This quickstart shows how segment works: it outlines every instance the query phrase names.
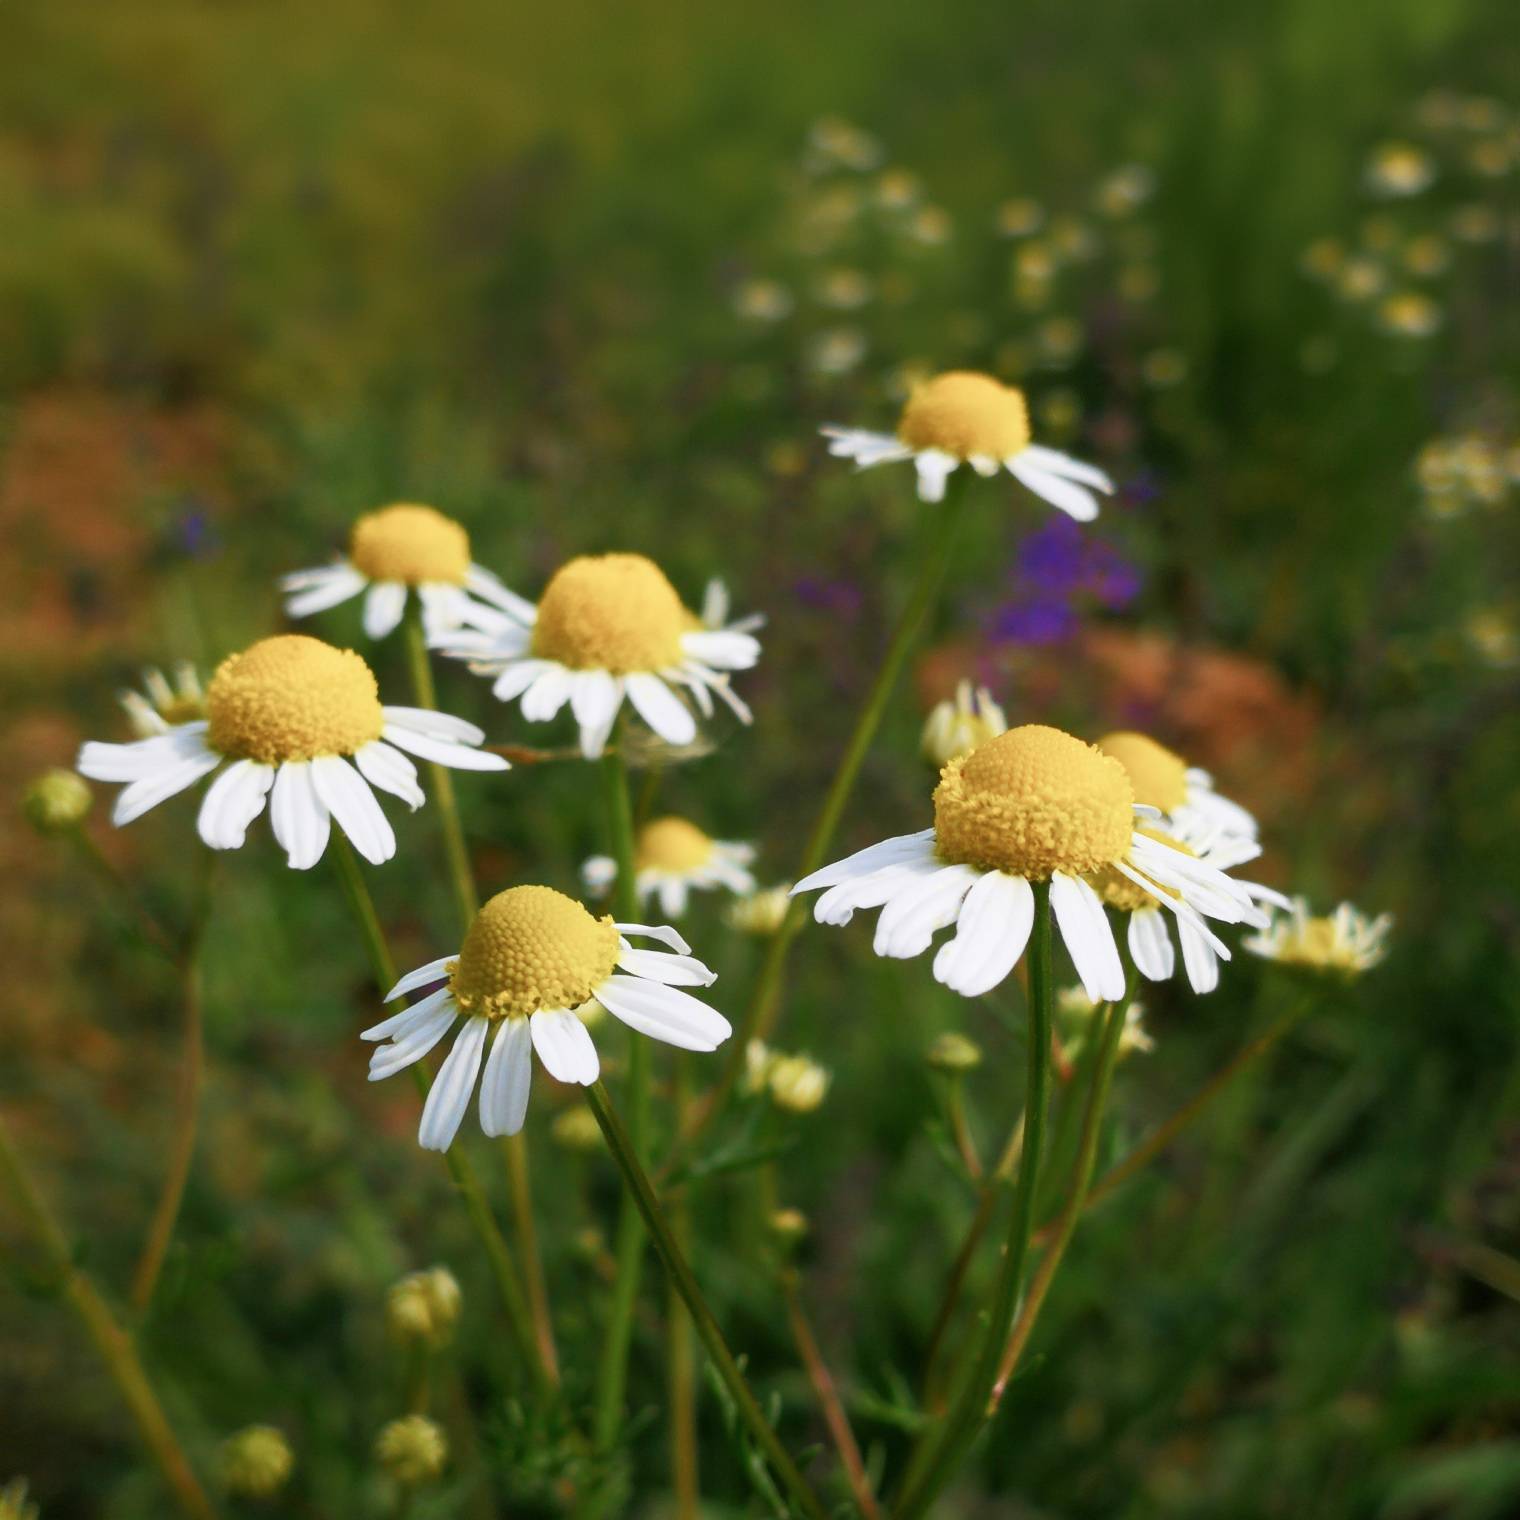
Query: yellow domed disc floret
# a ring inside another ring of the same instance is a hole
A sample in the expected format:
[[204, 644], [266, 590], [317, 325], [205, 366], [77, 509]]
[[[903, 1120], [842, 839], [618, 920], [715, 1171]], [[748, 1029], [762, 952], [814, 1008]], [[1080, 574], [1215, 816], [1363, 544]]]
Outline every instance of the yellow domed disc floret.
[[272, 765], [332, 755], [349, 755], [381, 736], [384, 720], [375, 677], [360, 655], [303, 635], [283, 635], [265, 639], [224, 660], [215, 672], [206, 695], [209, 746], [224, 755]]
[[492, 1018], [527, 1015], [539, 1010], [574, 1009], [587, 1001], [614, 970], [619, 953], [619, 936], [611, 916], [597, 919], [576, 900], [544, 886], [520, 886], [496, 894], [476, 913], [450, 977], [455, 1002], [467, 1013]]
[[555, 573], [541, 597], [533, 637], [533, 653], [575, 669], [602, 669], [618, 674], [658, 671], [681, 661], [680, 637], [688, 629], [686, 609], [661, 569], [644, 556], [620, 553], [573, 558]]
[[1123, 765], [1084, 742], [1048, 726], [1028, 725], [1009, 730], [944, 766], [934, 797], [937, 854], [945, 861], [1004, 871], [1034, 880], [1048, 879], [1053, 872], [1087, 875], [1125, 857], [1131, 843], [1133, 791]]
[[1130, 778], [1137, 802], [1158, 808], [1164, 813], [1173, 813], [1185, 802], [1187, 793], [1187, 764], [1181, 757], [1145, 735], [1131, 731], [1117, 731], [1098, 740], [1098, 749], [1122, 763]]
[[675, 816], [667, 816], [649, 822], [639, 833], [635, 857], [636, 868], [681, 873], [701, 867], [712, 858], [714, 841], [689, 821]]
[[423, 583], [463, 584], [471, 563], [469, 538], [465, 528], [428, 505], [397, 502], [362, 516], [352, 525], [349, 558], [369, 580], [401, 582], [413, 586]]
[[1002, 461], [1022, 451], [1031, 441], [1028, 408], [1023, 392], [982, 373], [952, 370], [914, 386], [896, 430], [899, 440], [917, 450], [937, 449], [962, 460], [974, 455]]

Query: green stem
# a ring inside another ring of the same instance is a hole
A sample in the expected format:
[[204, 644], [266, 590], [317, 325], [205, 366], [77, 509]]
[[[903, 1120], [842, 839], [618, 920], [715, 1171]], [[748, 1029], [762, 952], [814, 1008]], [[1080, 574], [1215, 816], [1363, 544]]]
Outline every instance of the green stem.
[[757, 1401], [724, 1338], [657, 1201], [630, 1136], [615, 1111], [604, 1085], [599, 1081], [587, 1089], [588, 1102], [600, 1126], [610, 1152], [622, 1174], [628, 1193], [634, 1200], [672, 1284], [686, 1306], [713, 1367], [725, 1385], [740, 1416], [794, 1501], [810, 1520], [825, 1520], [825, 1511], [778, 1438]]
[[102, 882], [111, 894], [119, 899], [127, 916], [131, 919], [138, 934], [147, 945], [170, 960], [179, 960], [179, 954], [174, 937], [159, 921], [142, 900], [141, 896], [102, 851], [92, 836], [81, 827], [75, 826], [67, 836], [88, 867]]
[[[552, 1391], [553, 1382], [534, 1342], [526, 1299], [509, 1249], [496, 1224], [476, 1173], [458, 1147], [451, 1146], [442, 1157], [485, 1251], [519, 1351], [541, 1391]], [[397, 972], [371, 896], [351, 847], [339, 830], [333, 831], [330, 848], [342, 885], [361, 932], [374, 975], [382, 993], [396, 983]], [[411, 1067], [420, 1096], [426, 1097], [431, 1079], [422, 1061]]]
[[[670, 1460], [676, 1520], [700, 1520], [700, 1483], [695, 1345], [692, 1323], [673, 1284], [669, 1284], [666, 1323], [666, 1364], [669, 1411]], [[684, 1192], [671, 1198], [669, 1216], [672, 1233], [683, 1254], [690, 1253], [691, 1225], [690, 1212]], [[683, 1054], [677, 1053], [672, 1072], [672, 1106], [679, 1117], [687, 1096], [687, 1062]]]
[[181, 1511], [192, 1520], [215, 1520], [216, 1512], [194, 1472], [167, 1419], [133, 1345], [89, 1277], [76, 1263], [75, 1252], [24, 1168], [4, 1123], [0, 1120], [0, 1173], [56, 1275], [62, 1294], [79, 1319], [128, 1408], [139, 1435]]
[[[453, 891], [462, 929], [468, 929], [478, 908], [478, 897], [458, 809], [452, 773], [447, 767], [430, 761], [430, 773]], [[414, 700], [419, 707], [437, 710], [436, 695], [417, 594], [409, 595], [404, 621], [404, 635]]]
[[1024, 1132], [1007, 1241], [987, 1317], [987, 1326], [982, 1345], [957, 1385], [957, 1394], [948, 1416], [926, 1438], [909, 1469], [900, 1502], [893, 1509], [894, 1520], [917, 1520], [967, 1451], [986, 1419], [988, 1397], [1018, 1300], [1033, 1224], [1035, 1195], [1046, 1120], [1051, 1057], [1052, 982], [1049, 882], [1034, 883], [1035, 913], [1029, 948], [1029, 1024]]
[[[795, 878], [800, 880], [823, 865], [869, 748], [883, 719], [897, 682], [935, 603], [947, 571], [967, 497], [969, 470], [958, 470], [950, 476], [931, 543], [920, 564], [918, 575], [875, 677], [865, 697], [838, 768], [807, 839]], [[685, 1137], [688, 1143], [715, 1118], [744, 1069], [745, 1055], [750, 1039], [766, 1037], [776, 1022], [790, 948], [806, 917], [806, 905], [794, 899], [776, 933], [769, 940], [750, 1002], [730, 1043], [726, 1061], [707, 1100], [695, 1109], [695, 1118]]]

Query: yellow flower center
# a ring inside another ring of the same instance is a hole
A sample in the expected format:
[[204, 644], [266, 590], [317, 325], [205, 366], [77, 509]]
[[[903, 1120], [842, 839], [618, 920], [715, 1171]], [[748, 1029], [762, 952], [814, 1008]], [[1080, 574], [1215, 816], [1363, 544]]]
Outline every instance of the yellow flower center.
[[1051, 727], [1029, 725], [1012, 729], [946, 765], [934, 795], [937, 851], [942, 859], [1044, 880], [1056, 871], [1087, 875], [1125, 856], [1131, 842], [1133, 790], [1123, 766], [1094, 747]]
[[398, 581], [413, 586], [423, 583], [463, 584], [471, 561], [467, 530], [430, 506], [398, 502], [359, 517], [351, 527], [350, 560], [365, 576], [374, 581]]
[[1097, 748], [1121, 763], [1129, 775], [1137, 802], [1155, 807], [1165, 813], [1172, 813], [1185, 802], [1187, 793], [1186, 762], [1178, 755], [1145, 735], [1131, 731], [1117, 731], [1098, 740]]
[[612, 917], [595, 918], [578, 901], [544, 886], [519, 886], [492, 896], [476, 914], [450, 975], [454, 999], [465, 1012], [490, 1018], [527, 1015], [539, 1010], [574, 1009], [587, 1001], [614, 970], [619, 952], [619, 937]]
[[902, 442], [917, 450], [938, 449], [961, 460], [977, 454], [1002, 461], [1022, 451], [1031, 441], [1028, 409], [1023, 392], [981, 373], [956, 371], [942, 374], [915, 386], [904, 408], [896, 434]]
[[673, 587], [658, 566], [644, 556], [620, 553], [572, 559], [555, 573], [541, 597], [533, 638], [533, 653], [575, 669], [602, 669], [618, 674], [659, 670], [680, 662], [680, 637], [688, 628], [687, 613]]
[[[1176, 899], [1177, 892], [1158, 885], [1155, 892], [1148, 891], [1111, 866], [1094, 874], [1089, 882], [1107, 905], [1125, 913], [1158, 906], [1160, 893]], [[1141, 828], [1136, 831], [1158, 841], [1190, 857], [1196, 853], [1191, 848], [1170, 836], [1153, 829]]]
[[652, 821], [641, 830], [637, 843], [635, 864], [639, 870], [650, 869], [674, 873], [684, 873], [705, 865], [713, 855], [713, 841], [694, 825], [681, 817], [667, 816]]
[[332, 755], [350, 755], [381, 735], [384, 723], [375, 677], [359, 655], [302, 635], [283, 635], [265, 639], [221, 662], [207, 689], [208, 745], [226, 756], [273, 764]]

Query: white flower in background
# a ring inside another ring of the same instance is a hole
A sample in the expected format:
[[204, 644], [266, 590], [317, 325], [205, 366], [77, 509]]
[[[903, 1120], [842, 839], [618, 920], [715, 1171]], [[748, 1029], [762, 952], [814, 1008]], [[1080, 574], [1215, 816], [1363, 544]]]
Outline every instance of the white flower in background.
[[790, 900], [790, 884], [786, 883], [757, 890], [730, 903], [725, 911], [725, 920], [730, 927], [742, 933], [764, 936], [776, 933], [786, 918]]
[[938, 768], [968, 753], [980, 743], [1005, 731], [1008, 725], [1003, 711], [985, 687], [973, 687], [971, 681], [963, 679], [957, 685], [955, 699], [938, 702], [929, 714], [921, 736], [921, 753]]
[[141, 739], [166, 734], [176, 725], [205, 717], [205, 694], [195, 667], [191, 662], [183, 661], [175, 665], [172, 683], [157, 668], [148, 668], [143, 673], [144, 692], [125, 690], [118, 695], [134, 733]]
[[401, 623], [409, 591], [415, 590], [420, 600], [425, 629], [430, 635], [466, 622], [472, 594], [511, 612], [525, 606], [491, 572], [472, 562], [466, 529], [430, 506], [398, 502], [362, 516], [352, 524], [349, 554], [325, 566], [293, 572], [281, 578], [287, 616], [300, 620], [364, 594], [363, 628], [370, 638], [379, 640]]
[[1099, 514], [1094, 491], [1111, 494], [1115, 486], [1103, 471], [1060, 452], [1032, 443], [1028, 406], [1023, 392], [984, 374], [952, 370], [917, 385], [905, 404], [895, 435], [834, 426], [824, 427], [831, 455], [853, 459], [861, 469], [881, 464], [913, 460], [917, 472], [919, 497], [928, 503], [943, 500], [948, 476], [964, 463], [984, 478], [994, 476], [1004, 467], [1031, 491], [1079, 521], [1090, 521]]
[[1246, 950], [1288, 966], [1355, 977], [1379, 964], [1387, 955], [1387, 939], [1393, 924], [1392, 916], [1385, 913], [1371, 919], [1348, 902], [1341, 903], [1330, 916], [1312, 916], [1305, 898], [1297, 897], [1291, 901], [1287, 918], [1276, 919], [1265, 931], [1244, 941]]
[[1031, 725], [1012, 729], [945, 766], [934, 795], [935, 827], [873, 846], [800, 881], [794, 891], [827, 889], [814, 908], [819, 923], [845, 924], [859, 908], [881, 907], [873, 948], [882, 957], [908, 958], [925, 952], [937, 931], [955, 924], [957, 934], [939, 948], [933, 969], [936, 980], [967, 997], [984, 994], [1005, 979], [1023, 953], [1033, 924], [1035, 899], [1031, 883], [1048, 882], [1054, 921], [1089, 998], [1111, 1002], [1124, 995], [1125, 975], [1103, 902], [1086, 878], [1110, 868], [1204, 936], [1221, 957], [1230, 952], [1203, 924], [1203, 917], [1262, 925], [1267, 921], [1242, 885], [1168, 841], [1137, 830], [1136, 821], [1153, 821], [1155, 809], [1137, 805], [1125, 767], [1092, 746], [1051, 727]]
[[[635, 844], [635, 889], [641, 909], [652, 897], [658, 897], [661, 912], [670, 919], [684, 915], [691, 891], [723, 888], [740, 896], [753, 892], [756, 882], [747, 868], [754, 859], [754, 847], [746, 843], [714, 840], [685, 818], [666, 816], [648, 822], [639, 830]], [[587, 887], [599, 896], [607, 892], [616, 880], [617, 864], [610, 856], [601, 855], [588, 858], [581, 871]]]
[[484, 732], [461, 719], [430, 710], [380, 705], [376, 679], [360, 656], [296, 634], [265, 639], [221, 662], [205, 693], [206, 718], [172, 725], [162, 733], [127, 744], [85, 742], [76, 768], [92, 781], [127, 783], [115, 802], [112, 822], [121, 827], [220, 769], [199, 810], [198, 831], [212, 849], [238, 849], [268, 799], [273, 833], [295, 869], [311, 868], [324, 853], [334, 819], [365, 859], [379, 864], [395, 854], [395, 837], [371, 786], [398, 796], [414, 810], [425, 801], [410, 754], [450, 767], [497, 771], [509, 768], [503, 757], [478, 749]]
[[1379, 146], [1369, 159], [1365, 174], [1367, 185], [1374, 194], [1389, 198], [1402, 198], [1418, 195], [1432, 184], [1437, 174], [1433, 158], [1422, 149], [1409, 143], [1391, 142]]
[[[689, 1051], [712, 1051], [732, 1033], [727, 1019], [680, 988], [711, 985], [716, 975], [690, 954], [690, 947], [673, 929], [597, 919], [577, 901], [545, 886], [520, 886], [498, 893], [479, 910], [457, 955], [445, 956], [406, 974], [388, 994], [387, 1002], [442, 982], [413, 1006], [362, 1032], [361, 1038], [379, 1043], [370, 1060], [369, 1080], [382, 1080], [422, 1059], [459, 1024], [459, 1032], [432, 1085], [421, 1118], [418, 1140], [425, 1149], [447, 1150], [458, 1130], [479, 1081], [480, 1125], [487, 1136], [516, 1134], [524, 1124], [535, 1050], [549, 1076], [563, 1083], [590, 1085], [599, 1078], [599, 1059], [586, 1022], [604, 1010], [639, 1033]], [[667, 943], [675, 953], [633, 948], [634, 936]]]
[[473, 672], [493, 678], [493, 694], [504, 703], [519, 699], [523, 716], [531, 722], [550, 721], [568, 704], [579, 728], [582, 753], [588, 758], [600, 757], [625, 698], [654, 733], [671, 746], [689, 745], [697, 736], [696, 720], [677, 692], [687, 692], [704, 717], [711, 715], [713, 694], [725, 701], [742, 721], [751, 721], [748, 709], [731, 691], [728, 673], [753, 667], [761, 649], [753, 635], [733, 627], [710, 629], [686, 609], [665, 575], [651, 560], [633, 553], [572, 558], [553, 575], [537, 607], [527, 604], [499, 611], [476, 605], [469, 614], [475, 627], [442, 633], [431, 642], [446, 655], [467, 661]]
[[776, 1054], [769, 1067], [767, 1085], [771, 1100], [784, 1111], [795, 1114], [812, 1113], [823, 1103], [832, 1081], [832, 1073], [804, 1054]]
[[1156, 809], [1165, 817], [1164, 830], [1195, 849], [1223, 837], [1238, 837], [1255, 841], [1258, 834], [1258, 822], [1244, 807], [1215, 791], [1212, 776], [1205, 770], [1188, 765], [1180, 756], [1146, 735], [1132, 731], [1115, 731], [1100, 738], [1096, 748], [1123, 764], [1133, 786], [1137, 803]]

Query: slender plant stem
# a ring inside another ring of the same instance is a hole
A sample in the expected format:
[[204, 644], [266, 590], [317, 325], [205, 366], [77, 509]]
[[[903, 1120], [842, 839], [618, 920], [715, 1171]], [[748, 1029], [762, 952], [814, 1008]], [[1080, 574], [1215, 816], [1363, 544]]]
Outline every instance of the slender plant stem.
[[539, 1356], [552, 1382], [558, 1385], [561, 1377], [557, 1348], [533, 1205], [528, 1149], [524, 1134], [503, 1137], [502, 1145], [514, 1222], [521, 1250], [528, 1301]]
[[663, 1265], [687, 1309], [715, 1371], [727, 1389], [740, 1416], [795, 1503], [810, 1520], [826, 1520], [823, 1507], [781, 1443], [762, 1410], [732, 1354], [670, 1228], [638, 1156], [631, 1137], [613, 1107], [604, 1085], [599, 1081], [587, 1089], [588, 1102], [600, 1126], [613, 1159], [622, 1174], [628, 1193], [633, 1197]]
[[1015, 1187], [1009, 1233], [988, 1313], [984, 1339], [965, 1375], [957, 1380], [957, 1393], [948, 1416], [929, 1433], [909, 1469], [900, 1502], [893, 1508], [894, 1520], [917, 1520], [962, 1458], [986, 1419], [988, 1397], [1017, 1303], [1033, 1225], [1033, 1214], [1046, 1119], [1051, 1059], [1052, 981], [1049, 882], [1034, 884], [1035, 912], [1028, 954], [1030, 976], [1026, 1092], [1023, 1142]]
[[0, 1119], [0, 1173], [56, 1276], [62, 1293], [80, 1321], [127, 1406], [142, 1441], [182, 1513], [194, 1520], [215, 1520], [216, 1512], [172, 1429], [133, 1344], [88, 1275], [76, 1265], [75, 1252], [24, 1167], [4, 1123]]
[[930, 1334], [924, 1359], [923, 1402], [932, 1413], [941, 1413], [942, 1389], [939, 1375], [944, 1345], [971, 1263], [991, 1221], [1003, 1179], [995, 1175], [981, 1186], [976, 1209], [948, 1276], [945, 1291]]
[[860, 1513], [864, 1520], [880, 1520], [881, 1514], [861, 1453], [832, 1375], [822, 1354], [803, 1305], [794, 1273], [789, 1269], [782, 1274], [781, 1283], [793, 1336]]
[[[860, 709], [840, 763], [806, 841], [795, 879], [802, 879], [823, 865], [871, 744], [882, 721], [899, 678], [934, 605], [950, 561], [966, 499], [969, 470], [958, 470], [950, 476], [931, 544], [923, 556], [914, 586]], [[794, 899], [767, 947], [749, 1004], [730, 1043], [728, 1056], [714, 1086], [703, 1103], [695, 1106], [686, 1137], [688, 1143], [714, 1120], [743, 1070], [749, 1040], [767, 1036], [777, 1019], [790, 948], [806, 917], [806, 905]]]
[[[612, 1300], [597, 1376], [593, 1434], [598, 1450], [611, 1448], [623, 1421], [628, 1366], [643, 1259], [644, 1232], [640, 1209], [631, 1194], [624, 1194], [617, 1223], [614, 1250], [616, 1265]], [[617, 868], [614, 889], [615, 917], [624, 923], [637, 916], [634, 827], [626, 767], [619, 749], [613, 745], [602, 761], [611, 852]], [[642, 1165], [647, 1149], [650, 1081], [649, 1044], [646, 1038], [629, 1030], [627, 1083], [628, 1127], [635, 1153]]]
[[[468, 928], [478, 908], [478, 898], [457, 804], [452, 773], [447, 767], [430, 761], [430, 773], [451, 881], [462, 929]], [[404, 621], [404, 636], [414, 699], [419, 707], [436, 710], [436, 696], [418, 597], [414, 591], [409, 596]]]
[[[669, 1284], [666, 1320], [667, 1372], [671, 1472], [677, 1520], [699, 1520], [700, 1504], [697, 1380], [693, 1325], [673, 1284]], [[670, 1198], [668, 1212], [673, 1235], [682, 1253], [691, 1258], [691, 1221], [686, 1192], [680, 1190]], [[679, 1119], [688, 1098], [688, 1061], [684, 1054], [677, 1051], [672, 1070], [671, 1089], [673, 1110]]]
[[67, 836], [87, 866], [101, 881], [112, 895], [119, 899], [127, 916], [144, 942], [151, 948], [171, 960], [179, 960], [179, 953], [174, 938], [142, 900], [141, 896], [102, 851], [92, 836], [81, 826], [75, 826]]
[[1175, 1140], [1180, 1133], [1203, 1112], [1216, 1097], [1249, 1067], [1259, 1060], [1297, 1024], [1312, 1006], [1312, 999], [1305, 999], [1248, 1043], [1194, 1095], [1096, 1183], [1087, 1195], [1085, 1208], [1093, 1208], [1152, 1161]]
[[989, 1416], [996, 1411], [1031, 1334], [1053, 1280], [1083, 1212], [1093, 1172], [1103, 1116], [1126, 1020], [1126, 1011], [1136, 988], [1137, 973], [1132, 963], [1128, 964], [1124, 997], [1110, 1006], [1093, 1067], [1087, 1102], [1085, 1106], [1069, 1195], [1057, 1220], [1053, 1236], [1026, 1293], [1005, 1346], [989, 1398]]
[[[443, 1152], [443, 1159], [483, 1247], [521, 1355], [541, 1391], [552, 1391], [553, 1381], [539, 1353], [531, 1327], [531, 1317], [512, 1255], [495, 1221], [474, 1168], [456, 1145]], [[382, 994], [397, 982], [397, 971], [371, 896], [351, 847], [339, 830], [333, 831], [330, 848], [342, 885], [361, 932], [374, 975]], [[426, 1097], [431, 1078], [420, 1060], [412, 1068], [419, 1095]]]

